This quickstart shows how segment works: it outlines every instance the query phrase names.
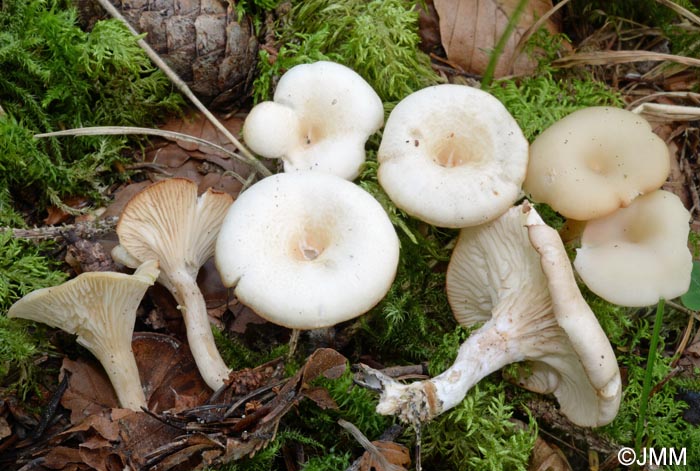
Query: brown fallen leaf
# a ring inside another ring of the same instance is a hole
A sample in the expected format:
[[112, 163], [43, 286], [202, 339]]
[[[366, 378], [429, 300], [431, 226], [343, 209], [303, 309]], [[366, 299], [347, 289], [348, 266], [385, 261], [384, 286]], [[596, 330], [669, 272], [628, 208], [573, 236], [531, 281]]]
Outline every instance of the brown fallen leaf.
[[[434, 5], [440, 19], [440, 34], [443, 46], [449, 60], [467, 72], [481, 75], [486, 69], [491, 52], [502, 35], [511, 16], [519, 0], [434, 0]], [[525, 54], [513, 57], [520, 39], [535, 22], [553, 7], [551, 0], [531, 0], [523, 12], [516, 27], [505, 46], [496, 66], [494, 76], [499, 77], [511, 74], [519, 75], [529, 73], [534, 69], [536, 62]], [[544, 26], [554, 33], [559, 32], [559, 28], [551, 18]], [[508, 63], [513, 66], [508, 71]]]
[[345, 420], [339, 419], [338, 424], [351, 434], [362, 446], [366, 450], [358, 462], [354, 463], [352, 468], [361, 471], [406, 471], [411, 462], [409, 450], [404, 446], [388, 440], [379, 440], [370, 442], [368, 438], [353, 424]]
[[70, 422], [77, 425], [89, 417], [100, 415], [107, 409], [118, 407], [118, 401], [116, 395], [106, 374], [97, 361], [90, 361], [79, 359], [75, 361], [65, 358], [61, 370], [60, 381], [66, 374], [70, 374], [69, 385], [61, 400], [61, 405], [71, 411]]
[[538, 436], [535, 443], [530, 458], [530, 462], [528, 467], [528, 471], [573, 471], [566, 458], [559, 448], [552, 444], [548, 443]]
[[360, 462], [360, 471], [398, 471], [407, 470], [411, 463], [410, 454], [408, 448], [403, 445], [394, 442], [378, 441], [373, 441], [372, 443], [376, 449], [390, 465], [390, 469], [380, 466], [376, 459], [375, 455], [369, 451], [365, 451]]
[[[149, 409], [153, 411], [173, 410], [182, 410], [200, 405], [211, 395], [211, 391], [202, 380], [187, 346], [173, 338], [162, 334], [137, 332], [134, 336], [132, 346], [139, 370]], [[116, 396], [101, 366], [95, 362], [84, 360], [73, 361], [65, 358], [62, 370], [71, 373], [69, 386], [62, 399], [62, 405], [71, 411], [71, 423], [80, 423], [83, 419], [102, 414], [106, 411], [118, 407]]]
[[64, 206], [60, 208], [55, 206], [51, 206], [47, 208], [47, 216], [44, 220], [45, 225], [55, 225], [64, 222], [72, 216], [69, 214], [68, 209], [77, 210], [85, 209], [89, 204], [89, 200], [81, 196], [75, 196], [73, 197], [68, 197], [61, 202]]

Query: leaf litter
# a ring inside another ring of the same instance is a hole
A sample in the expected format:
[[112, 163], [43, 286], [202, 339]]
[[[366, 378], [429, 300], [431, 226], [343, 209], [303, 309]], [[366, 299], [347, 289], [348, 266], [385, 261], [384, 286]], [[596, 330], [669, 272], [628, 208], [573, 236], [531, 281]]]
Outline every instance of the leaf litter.
[[337, 407], [328, 394], [309, 384], [318, 377], [337, 378], [345, 371], [346, 359], [334, 350], [320, 349], [311, 354], [296, 374], [289, 378], [283, 378], [282, 362], [277, 360], [253, 368], [234, 372], [223, 389], [213, 394], [202, 381], [187, 347], [171, 337], [154, 333], [137, 333], [132, 344], [148, 401], [149, 411], [138, 412], [119, 408], [116, 397], [105, 374], [95, 362], [81, 358], [76, 360], [64, 359], [61, 374], [68, 379], [68, 385], [60, 400], [70, 417], [58, 417], [62, 424], [59, 430], [51, 429], [39, 443], [30, 440], [17, 446], [16, 463], [24, 470], [144, 469], [193, 469], [223, 463], [253, 455], [275, 437], [280, 422], [286, 413], [300, 401], [307, 397], [324, 408]]

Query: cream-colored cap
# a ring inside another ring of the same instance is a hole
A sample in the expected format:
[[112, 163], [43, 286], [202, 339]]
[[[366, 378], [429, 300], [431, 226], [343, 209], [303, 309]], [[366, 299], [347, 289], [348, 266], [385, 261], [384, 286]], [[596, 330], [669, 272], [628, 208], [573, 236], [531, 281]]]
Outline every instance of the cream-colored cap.
[[565, 217], [577, 220], [588, 220], [601, 217], [630, 204], [637, 196], [660, 188], [669, 174], [670, 164], [668, 149], [663, 140], [653, 133], [648, 122], [637, 114], [621, 109], [610, 107], [591, 107], [574, 112], [552, 125], [536, 138], [530, 149], [530, 159], [523, 188], [534, 201], [546, 203]]
[[587, 222], [581, 238], [581, 247], [577, 251], [574, 265], [581, 278], [591, 291], [610, 302], [623, 306], [638, 307], [656, 304], [660, 298], [672, 299], [685, 293], [690, 285], [692, 266], [692, 256], [687, 246], [690, 214], [681, 201], [675, 194], [662, 190], [658, 190], [637, 198], [626, 208], [620, 209], [605, 217]]

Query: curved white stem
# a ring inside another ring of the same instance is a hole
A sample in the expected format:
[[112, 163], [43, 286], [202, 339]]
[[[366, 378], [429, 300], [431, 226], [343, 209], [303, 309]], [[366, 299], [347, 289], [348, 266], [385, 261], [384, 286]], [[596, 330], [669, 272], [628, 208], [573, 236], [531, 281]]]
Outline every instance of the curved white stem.
[[207, 385], [215, 391], [224, 385], [231, 371], [224, 362], [217, 349], [208, 316], [204, 299], [195, 279], [184, 271], [180, 270], [169, 277], [172, 285], [174, 297], [179, 304], [178, 308], [182, 311], [183, 317], [185, 322], [188, 342], [191, 351], [200, 373]]
[[381, 389], [381, 394], [377, 408], [377, 412], [384, 415], [397, 415], [402, 421], [416, 425], [430, 420], [460, 403], [470, 389], [484, 377], [510, 363], [521, 360], [517, 350], [510, 348], [504, 336], [500, 334], [494, 322], [489, 320], [483, 327], [476, 331], [461, 345], [457, 357], [452, 366], [436, 377], [427, 380], [404, 384], [393, 379], [378, 371], [364, 367], [364, 378], [366, 385], [374, 389]]

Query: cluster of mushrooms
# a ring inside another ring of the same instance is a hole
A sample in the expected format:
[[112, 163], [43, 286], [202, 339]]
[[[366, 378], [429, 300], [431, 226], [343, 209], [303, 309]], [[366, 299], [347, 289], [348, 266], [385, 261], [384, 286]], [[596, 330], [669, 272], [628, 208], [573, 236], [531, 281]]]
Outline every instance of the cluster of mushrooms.
[[[378, 413], [395, 415], [414, 425], [427, 421], [460, 403], [470, 388], [481, 379], [509, 364], [519, 363], [512, 379], [523, 388], [557, 397], [562, 413], [579, 426], [599, 426], [611, 422], [618, 411], [621, 393], [620, 375], [613, 349], [581, 293], [559, 232], [547, 226], [527, 199], [515, 206], [526, 194], [536, 203], [546, 203], [571, 220], [586, 221], [574, 266], [585, 284], [601, 297], [625, 306], [647, 305], [683, 294], [690, 284], [691, 256], [686, 244], [690, 216], [676, 196], [658, 189], [668, 176], [670, 159], [665, 145], [642, 118], [624, 110], [600, 107], [578, 111], [549, 128], [530, 146], [513, 118], [494, 96], [469, 86], [444, 84], [420, 90], [403, 99], [388, 116], [377, 156], [379, 182], [397, 207], [430, 225], [461, 229], [447, 272], [447, 297], [458, 323], [467, 326], [484, 323], [464, 342], [453, 365], [436, 378], [404, 384], [363, 365], [358, 381], [380, 393]], [[198, 197], [195, 183], [181, 179], [164, 180], [145, 189], [127, 204], [117, 226], [119, 244], [112, 253], [115, 260], [136, 270], [133, 275], [117, 273], [85, 273], [61, 286], [35, 291], [16, 303], [7, 315], [35, 320], [72, 332], [103, 363], [123, 407], [138, 409], [146, 406], [130, 344], [136, 309], [147, 287], [158, 279], [175, 297], [185, 320], [188, 342], [204, 381], [214, 390], [225, 384], [231, 372], [216, 350], [203, 298], [195, 279], [200, 268], [213, 255], [224, 285], [234, 288], [238, 300], [269, 321], [296, 330], [328, 327], [366, 313], [385, 296], [395, 277], [399, 256], [399, 240], [386, 212], [372, 196], [353, 183], [365, 160], [365, 142], [385, 124], [382, 100], [358, 74], [344, 66], [324, 61], [293, 67], [279, 81], [273, 100], [255, 105], [245, 121], [243, 135], [246, 144], [261, 157], [283, 159], [285, 171], [257, 182], [233, 200], [229, 195], [209, 190]], [[637, 137], [619, 139], [624, 125]]]

